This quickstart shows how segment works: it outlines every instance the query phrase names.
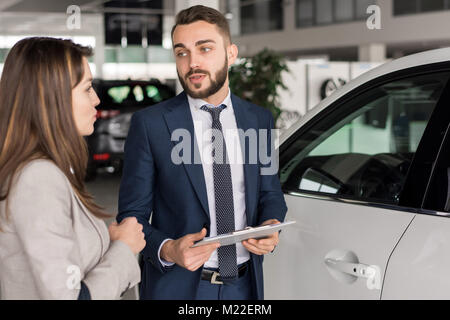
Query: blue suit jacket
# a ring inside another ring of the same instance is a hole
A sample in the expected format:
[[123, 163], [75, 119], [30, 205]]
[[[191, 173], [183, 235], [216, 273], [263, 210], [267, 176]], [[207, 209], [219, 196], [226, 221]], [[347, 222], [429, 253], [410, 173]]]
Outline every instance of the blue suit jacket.
[[[210, 221], [207, 194], [203, 171], [201, 164], [175, 164], [171, 159], [172, 148], [181, 141], [171, 141], [171, 135], [174, 130], [182, 128], [188, 130], [191, 136], [192, 160], [198, 149], [194, 144], [195, 138], [193, 121], [186, 94], [182, 93], [173, 98], [134, 113], [125, 147], [125, 155], [123, 175], [120, 187], [118, 223], [126, 217], [134, 216], [142, 224], [147, 244], [141, 254], [141, 262], [142, 274], [140, 288], [140, 299], [195, 299], [201, 275], [201, 268], [193, 272], [178, 266], [164, 267], [159, 263], [158, 250], [163, 240], [168, 238], [177, 239], [187, 234], [198, 233], [205, 226], [209, 231]], [[247, 226], [256, 226], [268, 219], [274, 218], [283, 221], [287, 210], [277, 175], [260, 175], [261, 163], [249, 164], [249, 151], [246, 143], [244, 171]], [[274, 127], [272, 114], [267, 110], [231, 95], [232, 102], [238, 128], [246, 131], [250, 129], [270, 129]], [[262, 268], [263, 256], [251, 255], [252, 265], [251, 272], [253, 279], [254, 291], [258, 299], [263, 299], [263, 274]]]

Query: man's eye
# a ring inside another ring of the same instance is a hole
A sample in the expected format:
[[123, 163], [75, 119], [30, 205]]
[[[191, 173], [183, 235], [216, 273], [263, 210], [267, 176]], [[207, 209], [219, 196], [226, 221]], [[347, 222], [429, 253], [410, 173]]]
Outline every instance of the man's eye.
[[212, 49], [209, 47], [204, 47], [203, 46], [202, 51], [207, 52], [208, 52]]
[[184, 52], [179, 52], [178, 51], [177, 56], [182, 57], [186, 56], [187, 54]]

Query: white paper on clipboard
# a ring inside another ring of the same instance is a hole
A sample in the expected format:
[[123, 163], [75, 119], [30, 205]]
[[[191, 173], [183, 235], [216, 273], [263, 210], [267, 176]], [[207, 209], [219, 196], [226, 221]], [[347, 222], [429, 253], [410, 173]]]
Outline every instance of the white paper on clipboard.
[[228, 233], [219, 235], [214, 237], [207, 237], [195, 243], [192, 247], [197, 247], [203, 245], [220, 242], [219, 243], [223, 246], [229, 245], [240, 242], [247, 239], [258, 239], [263, 238], [283, 229], [288, 226], [296, 223], [296, 221], [288, 221], [283, 223], [275, 224], [271, 224], [262, 226], [254, 227], [248, 227], [242, 230], [238, 230], [233, 232]]

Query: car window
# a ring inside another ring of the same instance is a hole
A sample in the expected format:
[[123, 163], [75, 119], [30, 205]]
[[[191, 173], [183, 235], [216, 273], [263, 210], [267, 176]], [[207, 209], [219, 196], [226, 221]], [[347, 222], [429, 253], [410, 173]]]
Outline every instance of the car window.
[[136, 101], [138, 102], [142, 102], [144, 99], [144, 93], [141, 86], [140, 85], [136, 85], [133, 89], [133, 93]]
[[385, 83], [349, 99], [321, 119], [309, 130], [302, 135], [295, 138], [294, 143], [281, 156], [280, 180], [285, 191], [289, 191], [322, 193], [362, 200], [370, 200], [384, 203], [397, 204], [405, 181], [408, 170], [434, 108], [448, 80], [448, 73], [437, 73], [407, 78]]
[[149, 85], [145, 87], [146, 89], [146, 91], [147, 97], [155, 101], [155, 102], [159, 102], [163, 100], [163, 98], [160, 91], [156, 86], [153, 85]]
[[[427, 132], [427, 136], [439, 136], [443, 137], [442, 142], [438, 144], [433, 142], [437, 139], [428, 139], [426, 145], [427, 149], [420, 153], [425, 155], [415, 162], [415, 166], [422, 168], [428, 166], [429, 172], [428, 176], [429, 180], [424, 181], [425, 189], [425, 196], [421, 205], [425, 209], [432, 210], [435, 214], [444, 215], [443, 212], [447, 212], [446, 216], [450, 216], [450, 181], [450, 112], [449, 108], [450, 104], [450, 81], [440, 99], [438, 108], [433, 116], [433, 122], [432, 127]], [[435, 153], [437, 156], [433, 158], [429, 157], [429, 153]], [[410, 184], [416, 186], [417, 182]], [[411, 195], [414, 196], [414, 189]]]
[[131, 90], [130, 86], [126, 85], [124, 86], [118, 86], [112, 87], [107, 90], [107, 94], [110, 99], [112, 99], [112, 102], [119, 104], [123, 102], [128, 96]]

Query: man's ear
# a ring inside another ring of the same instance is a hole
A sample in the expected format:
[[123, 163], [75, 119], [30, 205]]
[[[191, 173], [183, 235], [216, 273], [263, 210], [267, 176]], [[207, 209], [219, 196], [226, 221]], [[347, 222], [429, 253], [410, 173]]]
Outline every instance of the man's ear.
[[229, 67], [234, 63], [237, 58], [238, 54], [238, 47], [234, 44], [230, 44], [227, 49], [228, 67]]

